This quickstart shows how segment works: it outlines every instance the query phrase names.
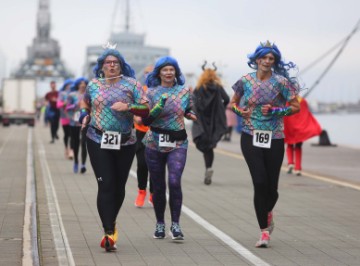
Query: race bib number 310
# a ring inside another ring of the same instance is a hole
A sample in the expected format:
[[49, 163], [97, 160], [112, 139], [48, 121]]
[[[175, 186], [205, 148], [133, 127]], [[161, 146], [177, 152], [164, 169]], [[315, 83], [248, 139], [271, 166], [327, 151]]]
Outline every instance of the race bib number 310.
[[253, 146], [259, 147], [262, 148], [270, 148], [271, 146], [272, 135], [272, 131], [254, 130], [253, 133]]
[[111, 131], [107, 131], [102, 134], [101, 144], [101, 148], [104, 149], [109, 149], [120, 150], [121, 144], [121, 134], [117, 132]]
[[174, 141], [170, 141], [170, 138], [168, 134], [159, 134], [159, 146], [162, 147], [170, 147], [175, 148], [176, 146], [176, 142]]

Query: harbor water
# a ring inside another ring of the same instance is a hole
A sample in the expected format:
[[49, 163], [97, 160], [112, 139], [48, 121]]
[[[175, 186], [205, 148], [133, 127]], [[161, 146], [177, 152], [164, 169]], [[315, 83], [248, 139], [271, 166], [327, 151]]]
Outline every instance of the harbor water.
[[[315, 114], [315, 116], [318, 121], [323, 129], [326, 130], [329, 136], [331, 143], [334, 144], [345, 146], [352, 148], [360, 149], [360, 113], [338, 113], [336, 114]], [[309, 140], [312, 142], [318, 142], [318, 136]]]

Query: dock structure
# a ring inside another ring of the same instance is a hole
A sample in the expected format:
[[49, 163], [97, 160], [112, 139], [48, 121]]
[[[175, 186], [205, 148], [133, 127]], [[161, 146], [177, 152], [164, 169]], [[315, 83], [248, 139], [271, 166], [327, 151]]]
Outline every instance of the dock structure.
[[39, 0], [37, 15], [36, 34], [31, 45], [27, 49], [27, 57], [12, 74], [12, 77], [17, 78], [36, 78], [38, 82], [38, 95], [41, 96], [49, 89], [49, 81], [54, 80], [60, 83], [66, 79], [73, 77], [73, 74], [67, 68], [64, 62], [61, 58], [61, 48], [59, 42], [55, 39], [51, 37], [51, 23], [50, 0]]

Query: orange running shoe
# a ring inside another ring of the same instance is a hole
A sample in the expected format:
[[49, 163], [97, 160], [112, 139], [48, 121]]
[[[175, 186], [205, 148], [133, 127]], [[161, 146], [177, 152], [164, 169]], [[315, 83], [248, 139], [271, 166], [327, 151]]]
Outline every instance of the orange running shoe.
[[104, 235], [101, 241], [100, 246], [106, 250], [108, 252], [113, 251], [117, 249], [116, 244], [116, 243], [114, 235], [115, 233], [110, 235], [108, 234]]
[[115, 242], [116, 243], [118, 239], [118, 231], [116, 227], [115, 226], [114, 231], [113, 238]]
[[150, 193], [148, 200], [148, 203], [152, 205], [153, 207], [153, 193]]
[[146, 194], [146, 190], [138, 190], [138, 195], [135, 202], [135, 206], [140, 208], [143, 207], [145, 200]]

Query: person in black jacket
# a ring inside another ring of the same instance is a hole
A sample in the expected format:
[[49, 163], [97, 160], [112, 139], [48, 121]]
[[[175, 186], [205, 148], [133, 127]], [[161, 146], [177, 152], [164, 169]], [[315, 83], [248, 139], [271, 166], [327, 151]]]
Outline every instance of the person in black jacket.
[[206, 168], [204, 182], [207, 185], [211, 185], [213, 172], [212, 166], [214, 159], [214, 152], [213, 150], [216, 146], [218, 142], [227, 131], [227, 127], [225, 109], [230, 100], [221, 83], [220, 77], [216, 73], [217, 68], [213, 62], [214, 69], [209, 68], [205, 68], [206, 64], [206, 60], [203, 66], [202, 65], [203, 72], [199, 79], [196, 87], [193, 93], [194, 103], [194, 112], [197, 114], [198, 120], [193, 122], [192, 133], [192, 137], [197, 149], [203, 153]]

